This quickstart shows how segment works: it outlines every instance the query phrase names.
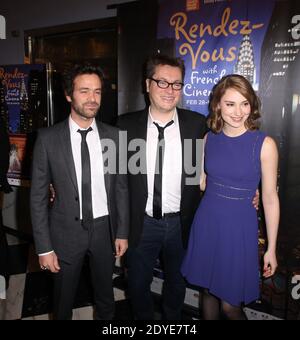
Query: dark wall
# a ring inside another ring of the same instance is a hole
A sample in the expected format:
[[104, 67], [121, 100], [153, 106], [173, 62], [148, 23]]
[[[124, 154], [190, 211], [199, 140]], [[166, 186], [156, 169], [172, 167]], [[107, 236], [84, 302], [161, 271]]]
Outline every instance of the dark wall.
[[119, 91], [118, 98], [118, 108], [119, 114], [140, 109], [142, 109], [145, 105], [142, 86], [142, 66], [148, 55], [156, 52], [156, 32], [158, 9], [157, 0], [145, 1], [141, 1], [118, 7], [118, 22], [119, 28], [118, 51], [118, 87]]
[[61, 25], [105, 18], [116, 16], [116, 9], [108, 9], [107, 7], [111, 5], [130, 2], [134, 0], [64, 0], [38, 1], [34, 0], [18, 1], [1, 0], [0, 5], [0, 15], [4, 16], [6, 20], [6, 30], [7, 36], [5, 40], [0, 40], [0, 64], [22, 64], [24, 61], [24, 31], [29, 30], [44, 28]]
[[118, 7], [118, 28], [119, 32], [118, 39], [118, 109], [119, 115], [125, 113], [141, 109], [145, 107], [143, 67], [147, 58], [148, 57], [159, 52], [163, 54], [175, 55], [174, 42], [167, 39], [161, 40], [157, 40], [157, 33], [158, 15], [159, 9], [158, 0], [141, 0], [139, 1], [122, 5]]

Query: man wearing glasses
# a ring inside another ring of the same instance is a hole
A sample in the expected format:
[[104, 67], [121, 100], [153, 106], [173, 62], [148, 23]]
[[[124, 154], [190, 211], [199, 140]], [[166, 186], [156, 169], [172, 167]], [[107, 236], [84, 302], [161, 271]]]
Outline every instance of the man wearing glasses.
[[[138, 138], [146, 141], [146, 148], [141, 154], [140, 162], [146, 165], [146, 170], [137, 174], [130, 171], [128, 175], [131, 209], [130, 213], [131, 223], [128, 254], [127, 258], [129, 291], [135, 319], [150, 320], [154, 318], [153, 304], [150, 287], [153, 279], [153, 270], [160, 255], [164, 272], [163, 297], [163, 318], [169, 320], [180, 320], [185, 294], [185, 282], [180, 273], [180, 269], [188, 239], [191, 223], [200, 199], [200, 188], [197, 182], [193, 185], [187, 185], [187, 177], [195, 177], [195, 173], [191, 174], [186, 172], [185, 162], [195, 165], [196, 156], [196, 139], [202, 139], [206, 131], [206, 122], [204, 116], [195, 112], [177, 108], [182, 92], [185, 68], [182, 60], [159, 55], [149, 59], [146, 64], [146, 87], [151, 105], [142, 111], [127, 114], [119, 117], [118, 126], [128, 132], [128, 142]], [[192, 143], [188, 148], [184, 148], [184, 140], [188, 140]], [[127, 158], [131, 157], [130, 150]]]

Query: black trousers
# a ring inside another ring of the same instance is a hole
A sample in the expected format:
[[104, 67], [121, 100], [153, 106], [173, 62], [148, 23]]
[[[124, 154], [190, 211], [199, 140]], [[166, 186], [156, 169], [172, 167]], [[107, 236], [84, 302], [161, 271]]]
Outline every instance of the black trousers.
[[154, 306], [151, 291], [151, 283], [153, 279], [153, 271], [156, 265], [156, 261], [161, 253], [163, 262], [164, 280], [162, 293], [163, 303], [163, 319], [168, 320], [181, 320], [181, 315], [184, 302], [186, 285], [180, 270], [184, 255], [184, 249], [182, 244], [181, 227], [180, 217], [165, 217], [159, 220], [146, 216], [144, 222], [143, 232], [139, 245], [135, 248], [129, 248], [127, 252], [128, 278], [128, 289], [135, 320], [154, 320]]
[[53, 308], [54, 319], [61, 320], [67, 320], [72, 318], [72, 311], [76, 293], [85, 256], [88, 255], [92, 281], [94, 292], [94, 297], [96, 308], [96, 319], [101, 320], [111, 320], [114, 315], [114, 299], [112, 278], [115, 258], [114, 258], [111, 240], [109, 221], [108, 215], [95, 220], [92, 229], [86, 231], [86, 240], [85, 245], [82, 249], [78, 249], [78, 254], [71, 264], [59, 261], [61, 269], [59, 273], [54, 275], [54, 310]]

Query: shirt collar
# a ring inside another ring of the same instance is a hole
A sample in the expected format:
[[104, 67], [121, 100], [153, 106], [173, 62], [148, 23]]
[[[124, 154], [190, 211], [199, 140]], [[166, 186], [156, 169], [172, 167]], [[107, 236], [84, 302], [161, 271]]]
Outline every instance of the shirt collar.
[[[154, 119], [151, 113], [151, 107], [149, 107], [148, 124], [148, 129], [149, 127], [153, 127], [156, 126], [152, 123], [154, 122], [158, 123], [161, 127], [164, 127], [169, 122], [165, 123], [160, 122], [162, 121], [154, 120]], [[174, 122], [173, 126], [177, 126], [178, 124], [178, 119], [177, 108], [175, 108], [173, 118], [171, 120], [175, 121]]]
[[97, 131], [97, 125], [95, 120], [94, 118], [92, 123], [88, 128], [84, 129], [79, 126], [72, 118], [70, 114], [69, 119], [69, 125], [71, 133], [73, 134], [77, 133], [78, 129], [82, 130], [86, 130], [90, 127], [92, 127], [93, 130], [91, 132]]

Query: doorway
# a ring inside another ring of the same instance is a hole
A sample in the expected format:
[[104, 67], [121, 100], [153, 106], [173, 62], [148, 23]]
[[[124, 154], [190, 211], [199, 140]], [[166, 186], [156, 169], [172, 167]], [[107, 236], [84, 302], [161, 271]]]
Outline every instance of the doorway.
[[32, 64], [49, 64], [51, 71], [50, 92], [49, 94], [52, 98], [50, 125], [54, 124], [65, 119], [69, 114], [70, 110], [69, 105], [65, 99], [64, 92], [62, 86], [62, 76], [64, 71], [72, 67], [72, 65], [84, 62], [88, 62], [101, 67], [104, 76], [103, 93], [100, 111], [97, 116], [98, 119], [106, 123], [114, 125], [118, 116], [117, 89], [117, 22], [116, 18], [108, 18], [47, 28], [25, 31], [25, 61]]

